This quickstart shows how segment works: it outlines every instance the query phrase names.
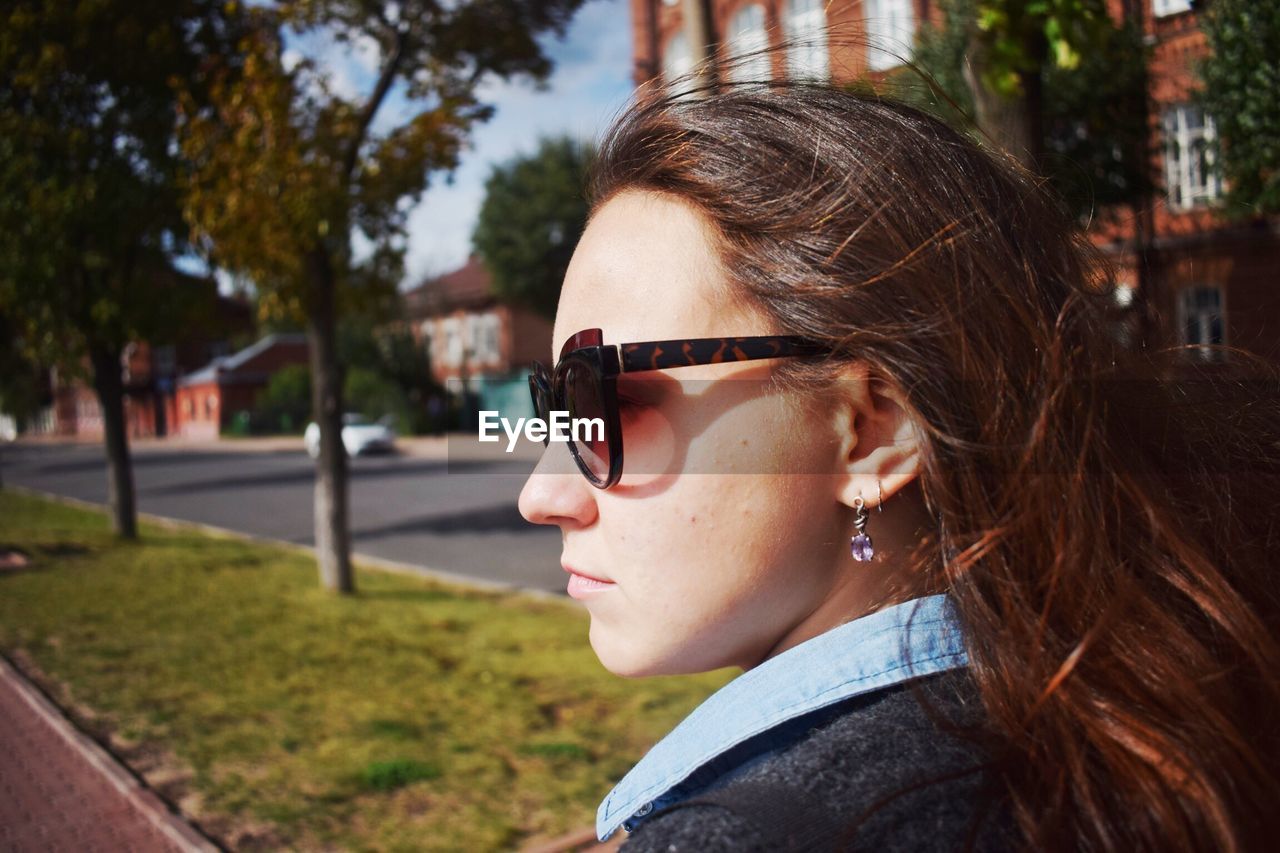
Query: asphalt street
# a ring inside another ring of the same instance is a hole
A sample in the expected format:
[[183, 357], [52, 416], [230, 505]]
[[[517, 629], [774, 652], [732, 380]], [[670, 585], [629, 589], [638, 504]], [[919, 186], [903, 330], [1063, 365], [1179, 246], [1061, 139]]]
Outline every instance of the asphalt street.
[[[567, 577], [559, 565], [562, 538], [558, 528], [530, 524], [517, 512], [516, 499], [533, 463], [526, 461], [464, 461], [394, 455], [353, 458], [350, 502], [353, 545], [355, 552], [475, 578], [564, 594]], [[140, 511], [300, 544], [312, 545], [314, 463], [300, 450], [255, 451], [166, 449], [161, 446], [134, 449], [135, 483]], [[0, 449], [3, 482], [97, 503], [106, 503], [105, 461], [100, 446], [16, 444]]]

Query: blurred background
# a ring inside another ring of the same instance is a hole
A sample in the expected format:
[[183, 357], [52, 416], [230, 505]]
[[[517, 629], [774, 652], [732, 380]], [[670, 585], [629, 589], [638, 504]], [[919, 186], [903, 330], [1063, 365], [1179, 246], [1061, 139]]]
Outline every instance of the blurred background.
[[[582, 611], [564, 597], [559, 531], [525, 524], [514, 501], [536, 455], [488, 453], [474, 442], [478, 410], [530, 417], [527, 370], [551, 356], [551, 324], [562, 278], [587, 216], [582, 185], [601, 132], [645, 89], [667, 87], [695, 97], [733, 79], [806, 78], [904, 99], [1041, 174], [1113, 266], [1100, 288], [1113, 296], [1112, 335], [1135, 349], [1177, 347], [1186, 364], [1212, 372], [1239, 350], [1280, 358], [1280, 0], [459, 0], [455, 2], [15, 0], [0, 10], [0, 485], [0, 643], [16, 684], [33, 685], [68, 723], [150, 787], [194, 835], [126, 845], [208, 844], [227, 849], [576, 849], [591, 843], [594, 805], [652, 742], [730, 675], [618, 685], [590, 654]], [[7, 826], [49, 825], [36, 796]], [[11, 750], [53, 749], [31, 733]], [[63, 807], [61, 824], [98, 820]]]

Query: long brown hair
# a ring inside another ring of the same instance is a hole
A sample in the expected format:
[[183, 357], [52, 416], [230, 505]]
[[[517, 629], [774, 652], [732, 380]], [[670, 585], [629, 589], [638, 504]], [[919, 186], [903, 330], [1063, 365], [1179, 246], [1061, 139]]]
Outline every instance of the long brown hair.
[[839, 360], [860, 359], [905, 393], [924, 438], [921, 490], [937, 524], [913, 561], [913, 576], [952, 595], [965, 630], [972, 675], [1002, 749], [995, 767], [1027, 844], [1042, 850], [1253, 849], [1280, 834], [1280, 661], [1270, 557], [1280, 538], [1276, 515], [1280, 451], [1275, 370], [1238, 349], [1218, 375], [1177, 372], [1178, 352], [1165, 361], [1120, 345], [1111, 322], [1108, 263], [1035, 176], [918, 110], [878, 97], [820, 84], [773, 82], [696, 97], [644, 92], [603, 139], [588, 192], [592, 212], [620, 190], [639, 189], [669, 194], [699, 208], [717, 227], [721, 258], [738, 292], [786, 332], [825, 341], [838, 355], [822, 363], [791, 362], [778, 368], [780, 380], [820, 384]]

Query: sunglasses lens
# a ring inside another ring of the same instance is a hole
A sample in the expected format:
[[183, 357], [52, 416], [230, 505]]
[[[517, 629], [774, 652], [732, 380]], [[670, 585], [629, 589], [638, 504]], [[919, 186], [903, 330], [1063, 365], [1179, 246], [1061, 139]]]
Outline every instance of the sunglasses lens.
[[585, 365], [575, 364], [568, 366], [565, 376], [565, 389], [566, 405], [572, 425], [580, 419], [590, 419], [598, 422], [593, 425], [583, 423], [577, 427], [578, 433], [573, 443], [579, 463], [591, 476], [601, 483], [608, 479], [611, 457], [608, 442], [608, 430], [599, 426], [607, 423], [607, 413], [603, 395], [603, 388], [598, 373]]

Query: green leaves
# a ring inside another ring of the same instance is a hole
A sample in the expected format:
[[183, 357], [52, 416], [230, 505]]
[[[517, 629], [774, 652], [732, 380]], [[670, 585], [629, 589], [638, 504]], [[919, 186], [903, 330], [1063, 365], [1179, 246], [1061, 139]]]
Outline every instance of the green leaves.
[[977, 0], [974, 7], [975, 25], [989, 53], [989, 60], [983, 74], [984, 84], [1009, 99], [1023, 95], [1020, 74], [1039, 71], [1047, 59], [1060, 68], [1072, 69], [1079, 65], [1082, 51], [1087, 50], [1100, 35], [1101, 30], [1111, 25], [1104, 0]]
[[[263, 314], [302, 320], [316, 287], [308, 259], [322, 252], [339, 286], [339, 299], [347, 306], [378, 301], [377, 294], [394, 290], [403, 271], [407, 214], [436, 174], [457, 168], [463, 145], [476, 124], [492, 116], [493, 107], [479, 103], [475, 89], [485, 74], [546, 76], [551, 67], [536, 38], [546, 29], [562, 30], [583, 0], [473, 0], [445, 8], [431, 0], [407, 0], [392, 7], [368, 0], [288, 0], [271, 10], [251, 9], [252, 34], [241, 43], [239, 68], [226, 59], [212, 81], [213, 109], [184, 111], [179, 135], [190, 166], [184, 210], [193, 235], [217, 263], [255, 280]], [[286, 68], [283, 60], [284, 30], [324, 30], [336, 41], [377, 45], [378, 64], [370, 88], [353, 98], [335, 92], [318, 68], [305, 60]], [[377, 120], [389, 97], [401, 103], [402, 117], [394, 126]], [[351, 246], [351, 229], [358, 229], [372, 248], [364, 258], [355, 258]]]
[[217, 50], [230, 50], [230, 26], [219, 3], [209, 0], [140, 4], [118, 0], [72, 3], [15, 0], [0, 10], [0, 310], [8, 313], [28, 342], [54, 341], [55, 345], [39, 347], [41, 358], [67, 366], [76, 363], [91, 342], [114, 348], [140, 336], [161, 339], [182, 325], [176, 320], [185, 303], [178, 295], [195, 286], [171, 270], [170, 259], [185, 248], [176, 188], [178, 165], [172, 140], [176, 104], [169, 80], [194, 78], [204, 57]]
[[550, 318], [554, 316], [560, 288], [570, 258], [586, 220], [587, 208], [584, 195], [586, 172], [594, 151], [568, 138], [542, 139], [536, 153], [494, 168], [486, 182], [486, 195], [471, 241], [491, 272], [494, 291], [509, 301], [527, 306]]
[[1280, 212], [1280, 3], [1245, 0], [1215, 0], [1201, 16], [1201, 25], [1210, 47], [1210, 56], [1200, 64], [1199, 72], [1205, 84], [1196, 99], [1214, 119], [1219, 141], [1218, 160], [1226, 182], [1226, 195], [1221, 211], [1231, 218], [1245, 218]]

